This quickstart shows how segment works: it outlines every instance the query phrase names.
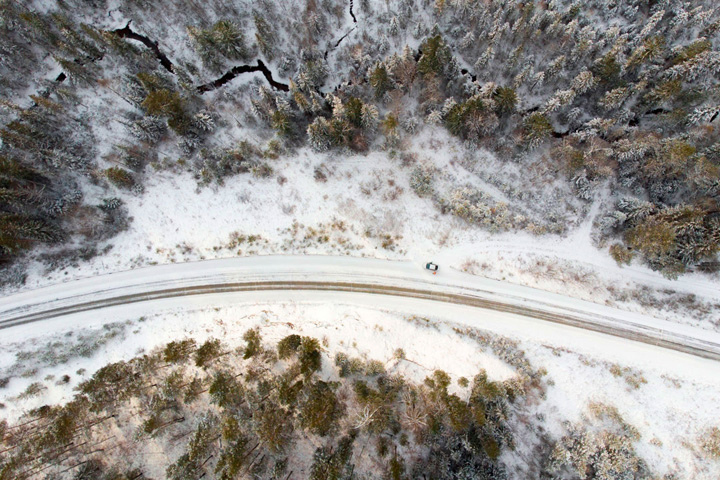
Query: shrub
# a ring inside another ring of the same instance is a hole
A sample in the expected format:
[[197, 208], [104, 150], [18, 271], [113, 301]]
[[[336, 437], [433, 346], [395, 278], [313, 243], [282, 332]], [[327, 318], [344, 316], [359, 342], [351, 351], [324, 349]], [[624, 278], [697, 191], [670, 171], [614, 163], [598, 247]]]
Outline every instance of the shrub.
[[716, 427], [711, 427], [705, 434], [701, 439], [701, 447], [703, 451], [711, 457], [716, 459], [720, 459], [720, 428]]
[[135, 183], [131, 174], [126, 170], [122, 168], [118, 167], [111, 167], [105, 170], [105, 175], [112, 184], [118, 187], [128, 189], [132, 188]]
[[417, 195], [422, 197], [431, 195], [433, 191], [433, 184], [432, 186], [434, 170], [430, 165], [417, 165], [413, 170], [410, 176], [410, 186]]
[[382, 374], [387, 373], [383, 362], [376, 360], [369, 360], [365, 366], [365, 375], [369, 376], [373, 376]]
[[354, 358], [348, 357], [344, 352], [338, 352], [335, 357], [335, 364], [339, 369], [339, 376], [343, 378], [349, 376], [363, 373], [364, 369], [363, 361], [359, 358]]
[[619, 243], [616, 243], [611, 246], [609, 250], [610, 254], [619, 266], [624, 264], [629, 265], [633, 257], [633, 253], [630, 249]]

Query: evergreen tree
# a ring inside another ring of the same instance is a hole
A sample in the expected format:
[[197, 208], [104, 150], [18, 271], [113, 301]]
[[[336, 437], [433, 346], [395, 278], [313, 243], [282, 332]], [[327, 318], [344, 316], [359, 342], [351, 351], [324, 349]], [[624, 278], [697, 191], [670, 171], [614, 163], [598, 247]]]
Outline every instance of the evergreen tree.
[[268, 61], [273, 61], [275, 45], [277, 40], [272, 27], [268, 23], [263, 16], [256, 12], [253, 16], [256, 29], [256, 33], [255, 36], [261, 51]]
[[444, 75], [452, 59], [452, 55], [449, 48], [440, 34], [427, 38], [421, 45], [420, 50], [423, 52], [417, 64], [418, 71], [427, 76], [434, 75], [440, 77]]

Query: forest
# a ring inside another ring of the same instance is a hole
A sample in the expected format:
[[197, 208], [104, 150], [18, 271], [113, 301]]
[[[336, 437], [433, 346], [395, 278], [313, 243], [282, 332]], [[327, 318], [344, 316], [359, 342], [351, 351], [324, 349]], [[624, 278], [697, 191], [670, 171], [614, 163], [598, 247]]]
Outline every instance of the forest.
[[[46, 405], [30, 411], [14, 423], [1, 422], [2, 448], [0, 455], [0, 479], [57, 478], [119, 480], [166, 478], [171, 480], [256, 478], [271, 479], [308, 478], [313, 480], [378, 478], [389, 479], [510, 479], [500, 457], [503, 452], [514, 455], [517, 417], [547, 388], [543, 370], [535, 370], [513, 343], [501, 338], [483, 338], [519, 373], [506, 381], [491, 381], [484, 369], [471, 379], [460, 377], [454, 381], [447, 372], [436, 370], [419, 384], [386, 369], [407, 359], [400, 348], [388, 362], [350, 356], [341, 352], [328, 359], [325, 341], [292, 333], [272, 345], [264, 341], [258, 328], [245, 331], [245, 345], [232, 349], [214, 337], [200, 344], [190, 338], [173, 341], [146, 354], [128, 360], [107, 364], [79, 384], [72, 399], [63, 405]], [[555, 442], [538, 431], [540, 444], [525, 461], [535, 465], [537, 478], [581, 478], [603, 472], [598, 478], [650, 478], [650, 469], [634, 450], [633, 443], [641, 437], [634, 427], [626, 423], [614, 407], [594, 402], [589, 423], [570, 425], [568, 434]], [[45, 388], [40, 381], [29, 386], [22, 396], [33, 397]]]
[[[352, 3], [312, 0], [292, 2], [293, 17], [273, 2], [198, 2], [179, 0], [167, 7], [140, 0], [123, 0], [109, 13], [109, 1], [4, 2], [0, 3], [0, 93], [1, 248], [8, 280], [11, 264], [40, 244], [84, 259], [98, 254], [99, 243], [127, 227], [128, 221], [118, 189], [142, 194], [144, 178], [166, 163], [193, 172], [201, 186], [224, 182], [232, 175], [272, 176], [272, 160], [307, 145], [318, 151], [363, 152], [380, 150], [402, 159], [404, 142], [426, 126], [439, 125], [461, 140], [468, 150], [488, 150], [503, 161], [525, 165], [529, 184], [546, 182], [548, 176], [570, 187], [577, 200], [591, 202], [601, 188], [609, 188], [612, 201], [595, 224], [600, 240], [619, 264], [637, 259], [673, 279], [689, 269], [714, 270], [720, 245], [718, 113], [720, 58], [718, 43], [719, 15], [711, 5], [675, 1], [581, 2], [544, 2], [449, 0], [399, 0], [377, 4], [368, 0]], [[416, 194], [432, 198], [440, 210], [494, 231], [525, 229], [539, 234], [562, 232], [567, 221], [561, 217], [539, 222], [486, 199], [482, 192], [460, 187], [447, 196], [433, 186], [442, 173], [419, 164], [411, 175]], [[253, 71], [264, 76], [232, 98], [216, 96]], [[262, 141], [227, 141], [234, 123], [253, 130]], [[110, 122], [124, 133], [122, 141], [108, 144], [96, 122]], [[107, 96], [119, 109], [109, 117], [90, 98]], [[122, 16], [125, 23], [107, 26], [112, 16]]]

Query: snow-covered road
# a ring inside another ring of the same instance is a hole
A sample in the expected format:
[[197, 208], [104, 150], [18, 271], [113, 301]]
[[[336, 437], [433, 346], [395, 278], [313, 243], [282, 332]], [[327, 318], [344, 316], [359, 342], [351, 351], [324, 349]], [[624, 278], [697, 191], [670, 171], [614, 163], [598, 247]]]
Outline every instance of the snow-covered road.
[[326, 256], [256, 256], [155, 266], [71, 281], [7, 296], [0, 300], [0, 329], [37, 321], [120, 305], [181, 296], [269, 290], [281, 292], [294, 290], [359, 292], [385, 296], [400, 296], [466, 305], [570, 325], [677, 350], [708, 358], [720, 359], [720, 334], [685, 325], [681, 325], [642, 315], [531, 288], [469, 275], [441, 267], [439, 275], [433, 275], [418, 264], [406, 261], [395, 261], [366, 258]]

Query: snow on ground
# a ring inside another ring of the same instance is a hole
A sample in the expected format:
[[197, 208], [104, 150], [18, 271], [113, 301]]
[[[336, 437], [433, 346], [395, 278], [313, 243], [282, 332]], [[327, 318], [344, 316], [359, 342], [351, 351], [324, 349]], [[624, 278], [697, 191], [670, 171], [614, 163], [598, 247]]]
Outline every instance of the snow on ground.
[[[470, 378], [483, 368], [494, 381], [511, 378], [516, 372], [486, 346], [459, 332], [474, 328], [515, 340], [535, 369], [545, 368], [546, 394], [529, 402], [521, 417], [538, 427], [542, 425], [554, 439], [564, 433], [564, 421], [577, 422], [585, 415], [591, 401], [615, 406], [624, 419], [642, 434], [635, 448], [659, 475], [674, 473], [677, 478], [712, 479], [720, 475], [720, 462], [712, 462], [698, 455], [697, 440], [707, 428], [717, 424], [720, 364], [674, 352], [585, 331], [501, 313], [427, 301], [360, 294], [321, 292], [257, 292], [245, 294], [207, 295], [181, 300], [165, 300], [107, 309], [44, 322], [42, 335], [31, 325], [17, 327], [4, 331], [0, 368], [7, 373], [19, 352], [26, 352], [6, 387], [0, 390], [0, 399], [5, 405], [0, 414], [4, 418], [17, 418], [21, 411], [51, 402], [65, 401], [73, 394], [71, 389], [105, 363], [125, 359], [189, 335], [200, 342], [210, 337], [221, 338], [230, 348], [244, 344], [241, 337], [246, 330], [259, 325], [264, 340], [272, 345], [291, 332], [316, 337], [326, 346], [325, 373], [329, 374], [332, 359], [337, 351], [383, 361], [389, 371], [420, 381], [437, 368], [450, 373], [457, 392], [465, 394], [455, 381], [462, 376]], [[71, 347], [75, 355], [56, 365], [42, 364], [47, 343], [56, 341]], [[519, 440], [520, 454], [507, 453], [504, 458], [515, 472], [514, 478], [523, 478], [523, 448], [529, 448], [524, 437]], [[48, 389], [22, 400], [15, 399], [32, 383], [40, 381]], [[99, 339], [96, 350], [78, 338], [80, 334]], [[398, 360], [398, 348], [403, 349], [405, 360]], [[65, 383], [60, 381], [65, 374], [71, 378]]]
[[[620, 268], [606, 251], [594, 246], [590, 230], [599, 208], [600, 197], [585, 214], [579, 211], [568, 222], [580, 222], [565, 235], [536, 235], [525, 232], [492, 233], [449, 214], [442, 214], [430, 198], [420, 198], [410, 187], [411, 164], [382, 151], [365, 155], [323, 154], [303, 149], [270, 161], [275, 175], [265, 179], [246, 174], [226, 178], [224, 184], [200, 188], [191, 174], [177, 169], [154, 171], [149, 167], [143, 195], [120, 190], [116, 192], [126, 203], [132, 221], [128, 230], [105, 242], [112, 247], [109, 252], [87, 261], [50, 271], [38, 261], [31, 265], [25, 288], [34, 288], [52, 283], [148, 265], [226, 257], [279, 253], [302, 254], [334, 254], [388, 258], [408, 258], [420, 263], [433, 260], [441, 265], [492, 278], [539, 288], [674, 321], [719, 330], [720, 290], [715, 276], [691, 273], [674, 282], [638, 264]], [[403, 158], [413, 157], [415, 162], [429, 161], [444, 171], [443, 183], [461, 185], [469, 183], [505, 201], [502, 192], [462, 166], [478, 170], [477, 163], [495, 161], [482, 151], [469, 163], [461, 160], [463, 147], [441, 129], [425, 129], [409, 145]], [[510, 203], [522, 208], [522, 203], [509, 199]], [[86, 195], [97, 195], [97, 190], [89, 189]]]

